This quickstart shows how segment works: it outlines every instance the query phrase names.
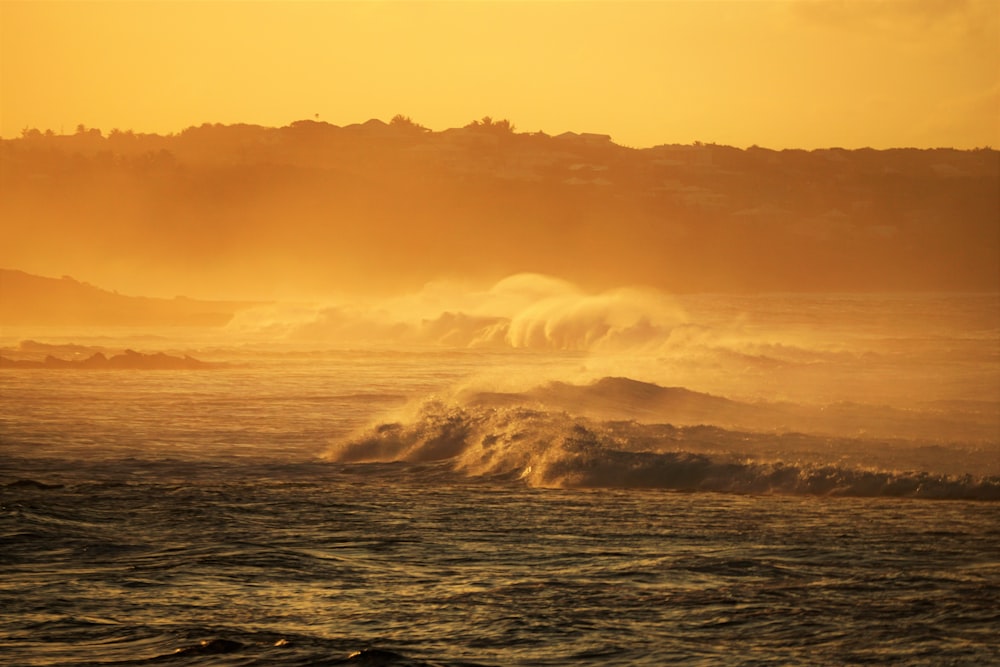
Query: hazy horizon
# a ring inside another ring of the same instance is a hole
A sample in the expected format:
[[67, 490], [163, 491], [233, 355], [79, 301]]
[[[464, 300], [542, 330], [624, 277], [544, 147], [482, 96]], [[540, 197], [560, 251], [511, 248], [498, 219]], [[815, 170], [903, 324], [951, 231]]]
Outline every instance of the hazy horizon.
[[665, 292], [989, 291], [997, 285], [1000, 160], [990, 146], [1000, 146], [1000, 6], [990, 0], [863, 2], [773, 0], [710, 2], [440, 2], [144, 3], [0, 2], [0, 123], [4, 232], [0, 266], [46, 276], [67, 276], [136, 296], [218, 299], [298, 299], [415, 293], [438, 281], [485, 289], [508, 277], [528, 273], [554, 276], [592, 292], [642, 285]]
[[997, 283], [1000, 152], [985, 149], [801, 150], [740, 149], [716, 144], [663, 145], [648, 149], [623, 148], [605, 135], [520, 132], [506, 119], [483, 118], [441, 133], [399, 114], [388, 123], [372, 120], [343, 127], [307, 119], [280, 127], [201, 124], [167, 137], [81, 127], [70, 136], [28, 131], [21, 138], [0, 140], [2, 212], [6, 222], [0, 266], [43, 276], [68, 276], [114, 291], [137, 296], [259, 300], [303, 300], [415, 293], [436, 282], [484, 289], [510, 276], [529, 273], [556, 277], [593, 292], [638, 286], [674, 293], [995, 291]]
[[0, 540], [3, 659], [22, 664], [404, 665], [418, 667], [722, 664], [996, 664], [1000, 576], [1000, 4], [995, 0], [887, 0], [49, 1], [0, 0]]
[[992, 0], [864, 2], [774, 0], [742, 2], [488, 2], [144, 3], [0, 2], [0, 136], [13, 139], [27, 126], [69, 133], [77, 125], [160, 133], [173, 132], [206, 121], [274, 126], [312, 117], [338, 125], [403, 113], [439, 132], [489, 114], [512, 119], [524, 131], [602, 133], [630, 147], [701, 141], [745, 147], [755, 144], [776, 148], [1000, 146], [1000, 74], [1000, 8]]
[[82, 122], [61, 123], [58, 128], [27, 121], [24, 126], [8, 135], [0, 135], [0, 140], [17, 139], [36, 132], [46, 135], [68, 137], [76, 134], [82, 129], [97, 133], [106, 138], [112, 134], [147, 136], [170, 138], [189, 130], [209, 126], [241, 126], [277, 129], [305, 122], [314, 122], [341, 128], [360, 126], [373, 121], [388, 124], [397, 116], [405, 117], [429, 132], [440, 133], [462, 129], [484, 117], [509, 122], [515, 133], [553, 136], [577, 134], [608, 137], [612, 143], [623, 148], [641, 150], [667, 146], [689, 146], [712, 145], [742, 150], [757, 149], [776, 151], [873, 150], [880, 151], [905, 150], [955, 150], [959, 151], [1000, 150], [1000, 142], [987, 141], [962, 146], [950, 144], [898, 144], [884, 145], [864, 144], [850, 145], [834, 140], [828, 143], [808, 145], [768, 145], [749, 137], [741, 143], [727, 143], [709, 138], [689, 138], [681, 141], [669, 136], [651, 136], [647, 144], [635, 145], [620, 140], [611, 132], [601, 128], [582, 129], [562, 126], [557, 132], [545, 127], [526, 128], [514, 118], [504, 118], [489, 113], [488, 109], [483, 113], [444, 126], [432, 126], [418, 118], [399, 112], [392, 112], [385, 115], [354, 119], [346, 118], [336, 122], [315, 115], [289, 118], [272, 124], [235, 120], [200, 119], [185, 125], [144, 130], [138, 123], [112, 126], [102, 125], [92, 126]]

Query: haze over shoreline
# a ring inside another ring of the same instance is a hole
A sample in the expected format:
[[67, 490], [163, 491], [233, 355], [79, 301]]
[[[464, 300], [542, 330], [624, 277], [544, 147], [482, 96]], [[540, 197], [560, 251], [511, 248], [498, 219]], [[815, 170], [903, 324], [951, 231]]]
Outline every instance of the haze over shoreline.
[[640, 284], [670, 293], [719, 292], [996, 291], [1000, 236], [1000, 153], [993, 149], [775, 150], [702, 144], [630, 149], [598, 134], [521, 132], [505, 119], [482, 118], [462, 127], [435, 133], [402, 115], [388, 123], [376, 119], [343, 127], [306, 119], [277, 129], [251, 125], [200, 125], [169, 136], [80, 128], [71, 136], [27, 130], [22, 138], [0, 141], [0, 213], [7, 222], [0, 266], [40, 275], [67, 275], [131, 295], [266, 300], [364, 293], [399, 294], [439, 281], [485, 286], [517, 273], [538, 273], [562, 278], [594, 291]]
[[124, 126], [103, 124], [99, 126], [91, 126], [84, 123], [64, 124], [54, 127], [41, 123], [29, 122], [16, 132], [8, 132], [9, 136], [0, 136], [0, 142], [42, 136], [49, 138], [74, 136], [83, 132], [100, 135], [105, 138], [116, 136], [169, 139], [197, 129], [208, 127], [231, 127], [269, 129], [277, 129], [310, 123], [337, 129], [353, 130], [377, 124], [391, 124], [393, 120], [402, 119], [430, 134], [446, 134], [460, 131], [484, 120], [505, 124], [513, 133], [562, 138], [585, 137], [605, 139], [622, 148], [641, 151], [670, 146], [721, 146], [740, 150], [759, 149], [775, 151], [804, 151], [809, 152], [829, 150], [857, 151], [862, 150], [886, 151], [905, 150], [931, 151], [935, 150], [976, 151], [997, 149], [988, 141], [971, 145], [957, 145], [940, 142], [903, 142], [881, 145], [840, 140], [806, 145], [773, 144], [749, 139], [742, 142], [726, 142], [707, 137], [703, 140], [686, 141], [663, 135], [638, 145], [620, 138], [610, 128], [563, 129], [555, 131], [550, 128], [529, 128], [505, 118], [489, 115], [454, 125], [432, 126], [421, 119], [402, 114], [345, 122], [332, 122], [315, 113], [314, 117], [293, 119], [284, 124], [269, 124], [250, 121], [226, 121], [215, 119], [192, 124], [160, 129], [144, 128], [134, 123]]
[[1000, 8], [999, 0], [316, 0], [291, 2], [0, 0], [0, 508], [6, 661], [19, 664], [128, 664], [188, 661], [221, 665], [389, 664], [418, 666], [733, 663], [995, 664], [1000, 541]]

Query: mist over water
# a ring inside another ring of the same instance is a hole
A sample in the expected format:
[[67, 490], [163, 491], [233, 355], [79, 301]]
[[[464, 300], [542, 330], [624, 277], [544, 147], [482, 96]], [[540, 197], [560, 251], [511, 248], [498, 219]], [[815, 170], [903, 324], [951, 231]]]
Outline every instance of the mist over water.
[[671, 295], [649, 288], [627, 287], [591, 292], [563, 280], [539, 274], [516, 274], [482, 290], [446, 281], [426, 285], [421, 291], [382, 300], [330, 305], [265, 306], [239, 313], [227, 328], [234, 336], [309, 347], [404, 347], [546, 354], [563, 367], [559, 374], [529, 378], [521, 390], [548, 379], [589, 381], [608, 376], [623, 376], [667, 386], [682, 386], [732, 398], [822, 404], [847, 401], [913, 408], [932, 401], [1000, 402], [997, 342], [1000, 338], [1000, 298], [997, 294], [771, 295]]
[[456, 348], [503, 348], [583, 352], [590, 351], [633, 350], [664, 343], [674, 328], [685, 320], [683, 310], [673, 299], [653, 289], [621, 288], [591, 294], [564, 280], [538, 274], [516, 274], [482, 291], [458, 284], [442, 282], [428, 284], [419, 292], [356, 305], [278, 307], [268, 306], [240, 314], [229, 326], [234, 332], [251, 333], [256, 330], [272, 332], [292, 340], [333, 343], [431, 344]]
[[[0, 3], [3, 114], [0, 171], [0, 665], [371, 665], [428, 667], [896, 664], [1000, 665], [1000, 266], [1000, 152], [982, 144], [996, 133], [996, 2], [774, 2], [762, 3]], [[332, 124], [364, 107], [408, 99], [420, 117]], [[497, 103], [519, 123], [487, 116], [444, 129], [474, 105]], [[738, 148], [691, 134], [729, 129], [771, 147]], [[194, 112], [215, 117], [185, 129], [161, 124]], [[616, 90], [646, 98], [650, 127]], [[622, 117], [648, 148], [618, 144]]]
[[[480, 290], [444, 281], [386, 300], [325, 305], [266, 304], [242, 310], [224, 329], [152, 338], [100, 338], [101, 345], [21, 342], [8, 348], [7, 357], [79, 357], [136, 343], [218, 363], [223, 367], [169, 377], [140, 374], [107, 383], [101, 375], [71, 374], [72, 389], [33, 385], [36, 375], [6, 372], [7, 393], [25, 407], [8, 411], [8, 428], [36, 428], [28, 414], [56, 413], [53, 443], [81, 435], [60, 420], [75, 413], [78, 425], [125, 418], [109, 442], [126, 441], [135, 452], [150, 451], [165, 431], [187, 433], [198, 456], [226, 457], [234, 445], [239, 455], [272, 456], [266, 436], [294, 444], [295, 456], [346, 461], [448, 461], [465, 475], [509, 475], [540, 486], [651, 485], [652, 471], [639, 483], [615, 468], [656, 468], [677, 454], [715, 457], [711, 463], [762, 466], [793, 464], [807, 478], [818, 467], [952, 475], [1000, 475], [1000, 297], [996, 295], [866, 295], [672, 296], [644, 287], [592, 292], [551, 276], [519, 273]], [[609, 465], [608, 476], [588, 476], [577, 470], [549, 478], [539, 470], [566, 465], [582, 448], [591, 453], [576, 465]], [[764, 483], [742, 486], [706, 481], [706, 490], [797, 492], [810, 484]], [[195, 406], [200, 422], [186, 428], [182, 406]], [[155, 409], [144, 415], [134, 401], [149, 392]], [[223, 433], [207, 449], [197, 442], [201, 433]], [[819, 493], [856, 488], [847, 482], [814, 488]], [[767, 477], [768, 471], [746, 468], [749, 477]], [[246, 390], [246, 402], [226, 395]], [[101, 456], [100, 445], [88, 449], [89, 456]], [[716, 429], [707, 439], [698, 427]]]
[[[254, 306], [222, 328], [4, 330], [1, 357], [39, 363], [39, 367], [0, 367], [0, 535], [5, 576], [0, 578], [1, 636], [13, 664], [391, 665], [657, 665], [690, 662], [988, 664], [998, 658], [993, 640], [1000, 583], [994, 555], [1000, 547], [1000, 327], [997, 295], [860, 295], [672, 296], [639, 287], [597, 291], [532, 273], [474, 290], [447, 282], [381, 301]], [[46, 359], [114, 358], [126, 348], [135, 369], [46, 366]], [[141, 368], [159, 356], [202, 363], [185, 371]]]

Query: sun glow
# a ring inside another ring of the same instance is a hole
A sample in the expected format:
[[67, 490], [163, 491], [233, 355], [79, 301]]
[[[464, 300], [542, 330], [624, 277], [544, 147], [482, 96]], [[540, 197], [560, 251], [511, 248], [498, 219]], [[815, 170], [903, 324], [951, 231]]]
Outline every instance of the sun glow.
[[703, 140], [740, 146], [799, 147], [979, 146], [1000, 143], [998, 124], [1000, 9], [989, 0], [954, 3], [900, 2], [885, 3], [775, 2], [479, 2], [457, 3], [397, 2], [280, 2], [1, 3], [2, 137], [17, 136], [25, 127], [70, 132], [77, 126], [168, 133], [207, 121], [278, 126], [303, 117], [344, 124], [405, 113], [434, 130], [456, 127], [487, 114], [511, 119], [522, 129], [556, 134], [568, 130], [607, 133], [620, 143], [638, 147]]

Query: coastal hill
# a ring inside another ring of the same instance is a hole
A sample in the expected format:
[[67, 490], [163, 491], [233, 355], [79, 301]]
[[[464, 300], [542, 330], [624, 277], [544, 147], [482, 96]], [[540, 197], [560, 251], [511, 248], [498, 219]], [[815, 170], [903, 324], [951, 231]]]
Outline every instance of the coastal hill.
[[[601, 134], [519, 132], [508, 122], [485, 118], [461, 127], [434, 133], [399, 115], [389, 123], [377, 120], [342, 127], [307, 119], [280, 128], [206, 124], [167, 136], [81, 128], [69, 136], [27, 129], [20, 138], [0, 141], [0, 216], [5, 222], [0, 264], [55, 275], [69, 273], [116, 286], [123, 283], [104, 269], [112, 265], [139, 278], [150, 273], [169, 277], [176, 291], [191, 294], [262, 294], [274, 283], [308, 291], [366, 289], [388, 291], [450, 276], [487, 281], [527, 270], [558, 275], [590, 289], [640, 283], [670, 291], [796, 291], [997, 290], [1000, 246], [1000, 153], [993, 149], [777, 150], [702, 144], [629, 148]], [[215, 292], [197, 292], [211, 281]]]
[[164, 299], [121, 295], [66, 277], [56, 279], [32, 275], [18, 270], [0, 269], [0, 325], [15, 326], [158, 326], [219, 327], [228, 323], [237, 311], [252, 306], [250, 302], [200, 301], [186, 298]]

